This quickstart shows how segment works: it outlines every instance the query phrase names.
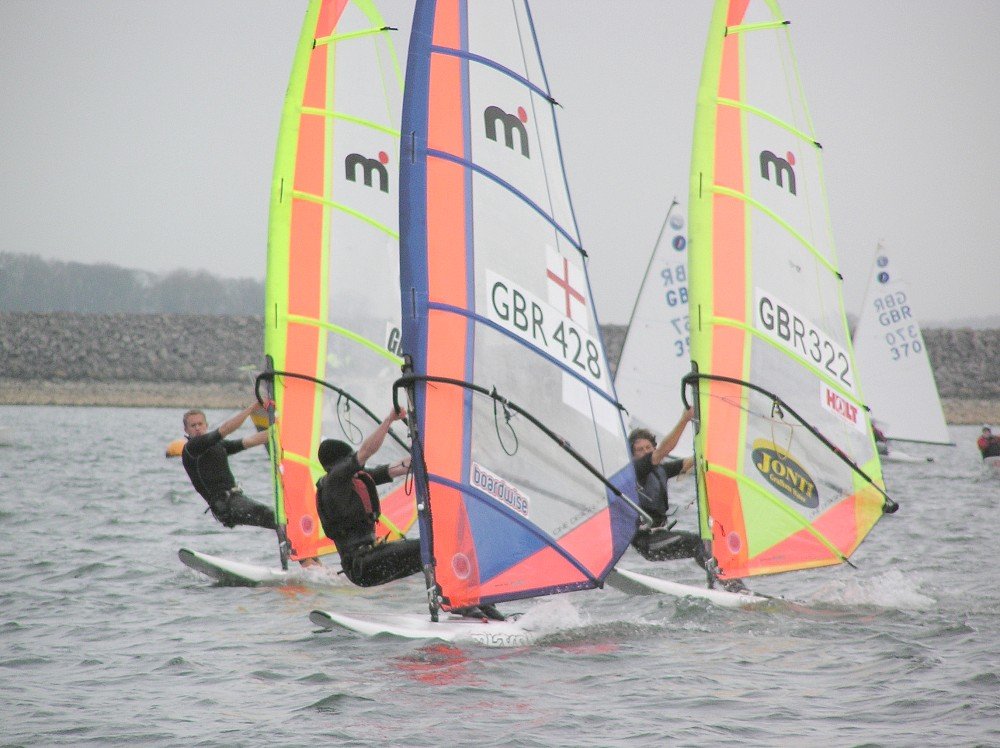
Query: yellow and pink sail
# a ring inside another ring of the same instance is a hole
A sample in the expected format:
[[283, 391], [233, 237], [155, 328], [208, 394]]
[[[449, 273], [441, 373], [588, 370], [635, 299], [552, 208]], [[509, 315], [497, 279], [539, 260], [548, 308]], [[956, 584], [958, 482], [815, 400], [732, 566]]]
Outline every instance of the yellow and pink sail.
[[[335, 551], [316, 517], [315, 482], [323, 474], [315, 454], [322, 438], [337, 438], [357, 446], [391, 409], [391, 384], [399, 374], [398, 198], [399, 123], [403, 78], [392, 39], [393, 30], [370, 0], [313, 0], [308, 5], [284, 105], [272, 183], [264, 322], [265, 376], [274, 402], [271, 452], [279, 533], [287, 536], [287, 558], [298, 560]], [[382, 498], [383, 536], [398, 537], [417, 519], [413, 499], [399, 485]], [[394, 431], [371, 463], [392, 462], [407, 452], [406, 433]]]
[[530, 597], [599, 586], [631, 540], [639, 518], [621, 414], [614, 396], [561, 157], [552, 96], [545, 76], [529, 8], [524, 1], [417, 0], [411, 35], [402, 123], [401, 270], [403, 344], [409, 375], [400, 381], [413, 406], [410, 421], [421, 538], [431, 611]]
[[789, 25], [774, 0], [716, 0], [712, 17], [697, 104], [690, 188], [690, 313], [692, 373], [685, 379], [696, 395], [698, 425], [695, 446], [702, 533], [722, 579], [838, 564], [848, 559], [882, 515], [897, 508], [887, 495], [852, 352], [823, 181], [821, 150], [804, 100], [789, 37]]

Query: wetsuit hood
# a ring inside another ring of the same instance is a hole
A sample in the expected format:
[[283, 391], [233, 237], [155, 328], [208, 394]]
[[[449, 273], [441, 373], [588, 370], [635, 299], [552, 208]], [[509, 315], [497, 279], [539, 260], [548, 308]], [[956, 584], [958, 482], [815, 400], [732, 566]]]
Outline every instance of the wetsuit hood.
[[319, 446], [317, 456], [324, 469], [328, 470], [339, 460], [351, 454], [355, 450], [347, 443], [341, 440], [327, 439], [321, 442]]

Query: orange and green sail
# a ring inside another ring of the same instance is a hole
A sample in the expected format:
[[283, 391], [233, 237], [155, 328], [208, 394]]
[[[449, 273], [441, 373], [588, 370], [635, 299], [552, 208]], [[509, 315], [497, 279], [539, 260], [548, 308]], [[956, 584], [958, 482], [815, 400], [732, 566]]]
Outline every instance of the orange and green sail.
[[686, 381], [695, 388], [699, 426], [695, 444], [702, 536], [710, 546], [720, 578], [734, 578], [836, 564], [847, 560], [884, 512], [894, 511], [897, 505], [887, 497], [851, 347], [823, 181], [821, 151], [804, 100], [789, 37], [789, 25], [773, 0], [716, 0], [698, 95], [690, 188], [690, 308], [692, 371]]
[[[323, 472], [315, 457], [322, 438], [339, 438], [357, 446], [391, 408], [391, 383], [399, 375], [398, 196], [399, 124], [403, 77], [392, 40], [393, 30], [369, 0], [313, 0], [308, 5], [285, 100], [275, 161], [270, 211], [265, 312], [265, 367], [274, 403], [271, 450], [277, 518], [288, 540], [288, 555], [293, 561], [334, 551], [315, 514], [315, 482]], [[413, 500], [398, 486], [382, 499], [384, 519], [380, 535], [400, 536], [417, 518]], [[370, 462], [391, 462], [406, 453], [406, 435], [400, 430]]]

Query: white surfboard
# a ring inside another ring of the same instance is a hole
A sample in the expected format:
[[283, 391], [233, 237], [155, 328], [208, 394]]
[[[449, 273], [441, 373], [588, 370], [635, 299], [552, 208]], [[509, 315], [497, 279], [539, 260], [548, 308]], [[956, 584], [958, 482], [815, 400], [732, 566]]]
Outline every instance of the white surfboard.
[[223, 585], [234, 586], [280, 586], [289, 584], [328, 587], [346, 584], [328, 567], [313, 567], [307, 570], [298, 568], [291, 571], [227, 559], [182, 548], [178, 552], [179, 559], [187, 566], [208, 576]]
[[529, 646], [538, 639], [538, 633], [527, 629], [516, 620], [497, 621], [455, 616], [442, 612], [439, 622], [432, 622], [426, 613], [389, 614], [379, 618], [364, 618], [323, 610], [313, 610], [309, 617], [312, 623], [328, 630], [340, 627], [365, 636], [374, 636], [383, 634], [412, 639], [435, 639], [450, 642], [473, 643], [490, 647], [512, 647]]
[[618, 566], [611, 572], [606, 581], [611, 587], [627, 594], [635, 595], [666, 594], [678, 597], [689, 597], [703, 599], [721, 607], [740, 608], [765, 604], [778, 599], [749, 591], [736, 593], [718, 589], [712, 589], [675, 582], [635, 572]]
[[289, 572], [278, 568], [271, 568], [227, 559], [182, 548], [178, 552], [179, 559], [187, 566], [200, 572], [225, 585], [244, 586], [273, 585], [282, 585], [288, 581]]

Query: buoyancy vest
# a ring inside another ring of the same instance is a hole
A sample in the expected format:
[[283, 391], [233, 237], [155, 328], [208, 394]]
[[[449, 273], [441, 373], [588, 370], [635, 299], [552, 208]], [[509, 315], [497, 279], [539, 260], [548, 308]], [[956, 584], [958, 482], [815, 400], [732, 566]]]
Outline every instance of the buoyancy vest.
[[983, 458], [996, 456], [1000, 456], [1000, 437], [981, 437], [977, 442]]
[[348, 481], [332, 479], [328, 474], [318, 482], [317, 509], [325, 534], [336, 544], [342, 557], [361, 547], [374, 543], [376, 523], [380, 514], [380, 502], [374, 478], [365, 471], [359, 471]]

